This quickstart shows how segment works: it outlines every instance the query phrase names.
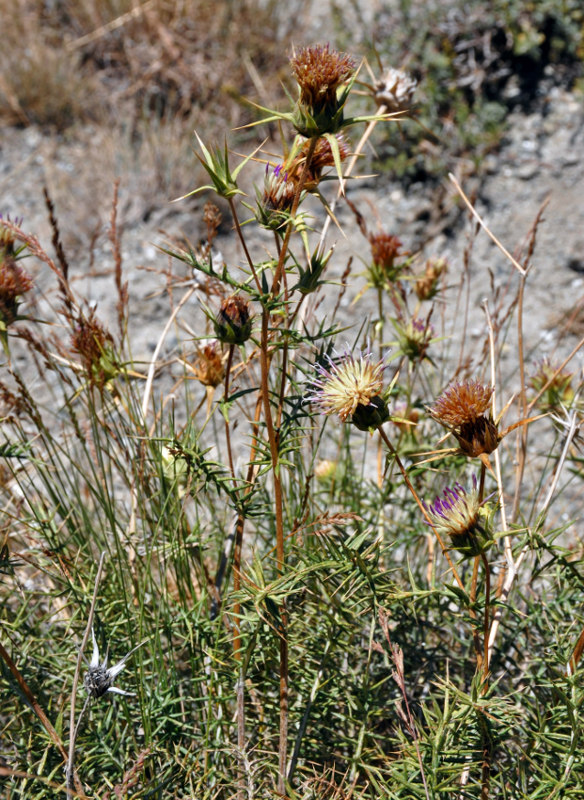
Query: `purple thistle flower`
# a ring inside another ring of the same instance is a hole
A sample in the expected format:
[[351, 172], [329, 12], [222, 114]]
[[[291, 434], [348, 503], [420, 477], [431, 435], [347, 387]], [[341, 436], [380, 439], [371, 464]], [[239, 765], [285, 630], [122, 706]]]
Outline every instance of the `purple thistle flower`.
[[430, 506], [424, 503], [429, 518], [426, 522], [432, 527], [441, 538], [449, 538], [454, 548], [465, 555], [477, 555], [483, 551], [488, 543], [488, 539], [481, 520], [481, 509], [485, 502], [479, 499], [476, 476], [472, 477], [472, 488], [468, 491], [458, 482], [444, 490], [441, 496], [438, 496]]

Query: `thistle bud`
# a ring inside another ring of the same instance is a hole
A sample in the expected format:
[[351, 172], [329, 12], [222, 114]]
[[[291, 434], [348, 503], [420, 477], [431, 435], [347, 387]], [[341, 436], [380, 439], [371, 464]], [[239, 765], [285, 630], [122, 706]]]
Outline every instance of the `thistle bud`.
[[229, 345], [242, 344], [250, 337], [252, 328], [252, 322], [249, 311], [249, 304], [240, 295], [233, 295], [222, 302], [214, 324], [215, 332], [218, 339], [222, 342]]
[[413, 316], [406, 324], [402, 324], [394, 323], [398, 336], [399, 346], [402, 353], [412, 362], [425, 358], [434, 333], [433, 327], [426, 321]]
[[71, 338], [71, 349], [80, 357], [88, 381], [102, 389], [121, 373], [121, 366], [115, 354], [113, 339], [111, 335], [95, 317], [93, 309], [88, 316], [80, 315], [75, 324]]

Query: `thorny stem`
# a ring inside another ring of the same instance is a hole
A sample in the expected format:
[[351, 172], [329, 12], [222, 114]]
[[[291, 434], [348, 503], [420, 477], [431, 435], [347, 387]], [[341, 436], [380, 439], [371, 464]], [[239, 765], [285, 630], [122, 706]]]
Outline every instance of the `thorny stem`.
[[399, 456], [385, 432], [380, 426], [377, 430], [393, 457], [400, 471], [408, 489], [411, 493], [425, 519], [431, 527], [439, 543], [443, 553], [451, 569], [453, 576], [461, 589], [466, 593], [465, 587], [442, 539], [435, 527], [427, 511], [419, 497], [410, 480], [406, 470]]
[[[269, 377], [271, 358], [269, 351], [269, 326], [270, 314], [265, 304], [262, 311], [260, 353], [261, 375], [261, 393], [267, 433], [270, 450], [274, 489], [274, 501], [276, 520], [276, 557], [279, 574], [283, 574], [285, 564], [282, 490], [279, 467], [279, 448], [278, 433], [275, 429], [270, 402]], [[280, 610], [281, 617], [280, 640], [280, 686], [279, 690], [280, 710], [279, 743], [278, 792], [284, 797], [285, 791], [288, 725], [288, 654], [286, 605], [284, 600]], [[271, 297], [276, 298], [284, 272], [284, 265], [293, 228], [292, 221], [297, 213], [300, 197], [318, 139], [313, 138], [310, 143], [305, 162], [296, 190], [291, 211], [291, 220], [287, 226], [272, 284]]]
[[[278, 441], [273, 422], [268, 381], [269, 366], [268, 347], [269, 329], [268, 331], [269, 311], [264, 307], [262, 314], [261, 343], [260, 355], [261, 363], [261, 387], [264, 415], [270, 448], [274, 486], [274, 501], [276, 517], [276, 553], [277, 563], [279, 574], [283, 573], [285, 561], [284, 549], [283, 502], [278, 460]], [[280, 668], [280, 729], [279, 754], [278, 792], [283, 795], [285, 787], [287, 740], [288, 710], [288, 658], [286, 633], [287, 629], [287, 620], [284, 602], [281, 609]]]
[[[237, 599], [233, 606], [233, 646], [234, 658], [238, 667], [238, 676], [236, 688], [237, 714], [237, 735], [239, 766], [237, 800], [243, 800], [245, 792], [245, 773], [243, 768], [245, 747], [245, 678], [241, 655], [242, 648], [240, 626], [241, 604]], [[233, 588], [236, 598], [241, 588], [241, 561], [242, 545], [245, 522], [244, 512], [240, 510], [237, 517], [233, 555]], [[251, 491], [253, 478], [259, 417], [261, 412], [261, 403], [257, 402], [255, 416], [252, 431], [252, 443], [250, 455], [250, 461], [246, 477], [246, 494]], [[219, 581], [220, 577], [219, 571], [215, 583], [218, 589], [220, 589]]]
[[261, 285], [255, 269], [255, 266], [250, 254], [244, 237], [241, 228], [239, 221], [235, 204], [233, 198], [229, 196], [228, 200], [232, 216], [240, 242], [243, 248], [245, 255], [256, 285], [258, 291], [261, 295], [262, 293]]
[[[225, 426], [226, 444], [230, 469], [232, 477], [235, 483], [235, 474], [232, 450], [230, 431], [229, 416], [226, 405], [225, 416]], [[235, 345], [231, 344], [229, 347], [224, 384], [224, 398], [225, 404], [227, 404], [229, 393], [229, 387], [231, 368], [232, 367]]]

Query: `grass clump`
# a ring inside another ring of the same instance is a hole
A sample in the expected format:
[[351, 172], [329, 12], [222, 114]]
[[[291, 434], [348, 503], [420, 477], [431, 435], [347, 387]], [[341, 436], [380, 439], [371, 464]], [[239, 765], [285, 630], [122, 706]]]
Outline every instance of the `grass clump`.
[[[352, 204], [368, 244], [366, 279], [359, 302], [372, 308], [353, 329], [341, 309], [351, 265], [342, 274], [329, 240], [332, 219], [367, 137], [361, 129], [411, 117], [406, 103], [391, 113], [371, 97], [369, 115], [354, 116], [355, 61], [326, 45], [295, 52], [292, 66], [298, 86], [288, 110], [263, 111], [283, 132], [278, 155], [258, 151], [244, 158], [200, 141], [200, 161], [209, 178], [204, 190], [222, 198], [241, 247], [241, 261], [221, 264], [214, 248], [222, 216], [212, 202], [205, 209], [206, 238], [198, 245], [168, 244], [177, 274], [166, 280], [169, 316], [150, 359], [138, 363], [117, 225], [117, 197], [110, 217], [117, 315], [111, 326], [78, 295], [51, 200], [47, 198], [55, 257], [19, 224], [2, 220], [2, 277], [25, 255], [52, 271], [56, 289], [36, 304], [45, 310], [42, 320], [33, 314], [32, 287], [9, 298], [16, 314], [4, 320], [5, 352], [0, 385], [2, 404], [1, 675], [5, 702], [0, 715], [5, 758], [0, 768], [13, 797], [401, 798], [582, 796], [580, 661], [584, 645], [578, 599], [582, 590], [582, 543], [563, 518], [579, 515], [581, 384], [565, 381], [578, 348], [530, 376], [525, 365], [522, 311], [539, 219], [525, 253], [509, 260], [511, 293], [493, 291], [485, 307], [484, 337], [474, 348], [467, 337], [470, 250], [461, 269], [440, 259], [413, 258], [390, 233], [371, 235], [359, 210]], [[242, 196], [241, 175], [256, 176], [256, 205]], [[518, 370], [505, 375], [501, 352], [515, 347]], [[249, 224], [263, 231], [264, 239], [251, 239]]]

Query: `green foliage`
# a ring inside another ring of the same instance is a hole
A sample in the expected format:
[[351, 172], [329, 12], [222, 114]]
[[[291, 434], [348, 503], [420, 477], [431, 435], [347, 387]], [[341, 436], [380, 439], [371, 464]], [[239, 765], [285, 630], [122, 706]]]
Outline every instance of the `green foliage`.
[[[452, 158], [467, 158], [479, 172], [483, 157], [496, 148], [504, 134], [508, 113], [515, 107], [530, 108], [554, 85], [571, 86], [583, 76], [584, 42], [584, 14], [580, 0], [497, 0], [493, 2], [451, 0], [447, 4], [406, 2], [379, 10], [375, 25], [376, 34], [373, 45], [384, 65], [403, 66], [420, 81], [416, 95], [419, 125], [404, 125], [398, 130], [388, 130], [379, 145], [377, 168], [407, 179], [442, 178], [449, 169]], [[428, 130], [435, 136], [436, 140], [429, 139]]]

